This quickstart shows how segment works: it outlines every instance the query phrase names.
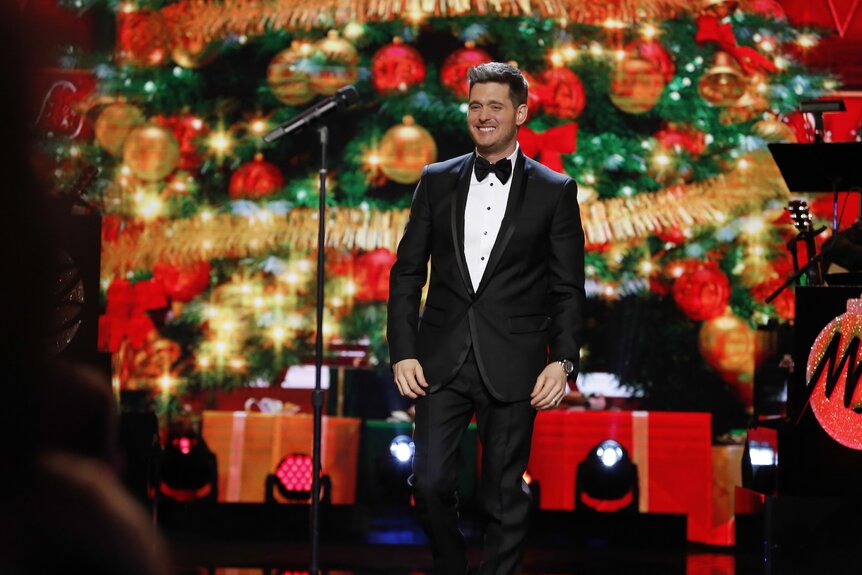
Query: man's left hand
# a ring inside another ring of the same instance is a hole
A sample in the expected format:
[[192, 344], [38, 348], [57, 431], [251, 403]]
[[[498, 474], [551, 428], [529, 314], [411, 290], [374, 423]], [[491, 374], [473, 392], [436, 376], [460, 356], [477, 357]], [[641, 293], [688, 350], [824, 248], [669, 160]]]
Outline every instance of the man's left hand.
[[567, 390], [567, 377], [563, 368], [559, 363], [553, 362], [546, 367], [537, 378], [531, 397], [531, 405], [538, 410], [548, 410], [556, 407], [565, 395]]

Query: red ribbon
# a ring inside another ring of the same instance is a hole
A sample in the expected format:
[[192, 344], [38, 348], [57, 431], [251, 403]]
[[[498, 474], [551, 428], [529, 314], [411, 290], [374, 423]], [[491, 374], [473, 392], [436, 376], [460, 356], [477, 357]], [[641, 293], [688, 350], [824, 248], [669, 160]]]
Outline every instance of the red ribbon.
[[156, 329], [146, 310], [166, 307], [167, 303], [163, 289], [159, 283], [151, 280], [139, 282], [133, 285], [129, 281], [121, 279], [113, 281], [107, 292], [108, 303], [105, 315], [99, 317], [99, 348], [114, 352], [118, 351], [123, 341], [128, 340], [132, 348], [141, 348], [150, 334]]
[[698, 43], [715, 42], [733, 57], [747, 73], [763, 71], [774, 72], [778, 69], [771, 60], [750, 47], [738, 46], [733, 30], [732, 25], [728, 23], [724, 24], [715, 16], [703, 15], [697, 18], [698, 29], [695, 38]]
[[526, 155], [537, 160], [541, 157], [541, 162], [552, 170], [564, 173], [561, 155], [574, 153], [576, 149], [577, 123], [571, 123], [552, 128], [542, 133], [536, 132], [525, 126], [521, 126], [518, 138], [521, 147]]

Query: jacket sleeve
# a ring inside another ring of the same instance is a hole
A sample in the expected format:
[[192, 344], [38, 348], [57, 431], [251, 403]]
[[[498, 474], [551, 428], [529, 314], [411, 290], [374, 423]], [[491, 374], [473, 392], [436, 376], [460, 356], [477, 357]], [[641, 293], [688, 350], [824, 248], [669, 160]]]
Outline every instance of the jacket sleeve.
[[423, 171], [414, 194], [407, 224], [402, 238], [398, 246], [396, 261], [391, 269], [387, 324], [387, 334], [391, 365], [403, 359], [418, 358], [417, 345], [420, 301], [422, 289], [427, 279], [432, 236], [431, 216], [427, 188], [427, 166]]
[[583, 316], [585, 304], [584, 271], [584, 236], [577, 199], [577, 184], [572, 180], [567, 180], [559, 200], [551, 226], [549, 265], [550, 280], [549, 285], [551, 308], [551, 323], [549, 336], [550, 350], [549, 360], [554, 361], [569, 359], [575, 363], [577, 373], [580, 349], [583, 340], [584, 322]]

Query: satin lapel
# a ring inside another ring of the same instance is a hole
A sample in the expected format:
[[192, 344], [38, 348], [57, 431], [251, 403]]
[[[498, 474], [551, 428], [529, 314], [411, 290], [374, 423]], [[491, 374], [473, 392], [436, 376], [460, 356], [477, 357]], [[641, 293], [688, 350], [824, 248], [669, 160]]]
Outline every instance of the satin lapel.
[[516, 228], [517, 218], [524, 200], [528, 176], [523, 152], [519, 150], [513, 170], [513, 178], [506, 209], [496, 241], [492, 249], [486, 269], [476, 292], [477, 296], [481, 294], [495, 270]]
[[456, 252], [455, 256], [465, 287], [470, 295], [474, 296], [474, 291], [468, 268], [466, 264], [464, 253], [464, 231], [465, 209], [471, 178], [473, 164], [475, 157], [475, 153], [468, 157], [461, 167], [451, 207], [452, 237]]

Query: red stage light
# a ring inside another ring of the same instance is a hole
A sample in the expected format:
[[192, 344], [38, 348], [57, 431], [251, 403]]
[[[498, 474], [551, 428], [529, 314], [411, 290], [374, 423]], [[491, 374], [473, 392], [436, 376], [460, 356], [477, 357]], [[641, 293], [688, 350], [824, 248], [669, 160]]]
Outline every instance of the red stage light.
[[188, 455], [191, 451], [193, 447], [197, 444], [197, 440], [195, 438], [186, 436], [182, 436], [180, 437], [175, 437], [171, 442], [173, 446], [177, 449], [184, 455]]
[[[283, 458], [277, 467], [275, 474], [278, 480], [281, 493], [286, 497], [292, 499], [306, 499], [310, 497], [312, 492], [313, 462], [311, 456], [304, 454], [292, 454]], [[321, 469], [321, 478], [324, 473]]]

